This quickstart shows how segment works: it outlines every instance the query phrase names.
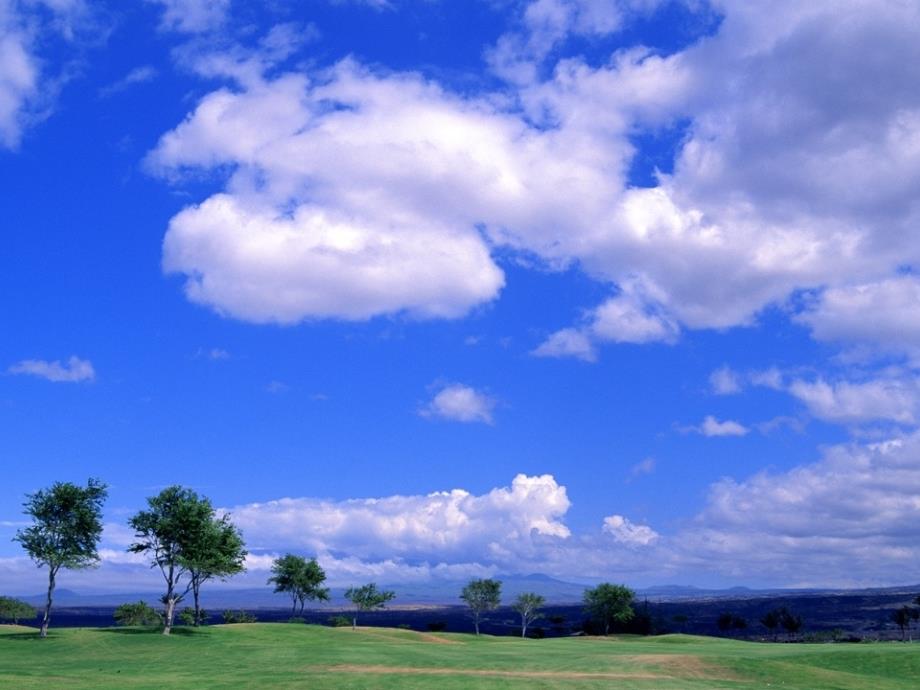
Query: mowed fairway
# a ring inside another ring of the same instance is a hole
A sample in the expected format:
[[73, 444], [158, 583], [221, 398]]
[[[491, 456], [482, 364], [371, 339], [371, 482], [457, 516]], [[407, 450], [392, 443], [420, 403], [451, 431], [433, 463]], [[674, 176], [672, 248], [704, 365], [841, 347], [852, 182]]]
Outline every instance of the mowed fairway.
[[918, 687], [920, 676], [920, 644], [762, 644], [677, 635], [647, 638], [572, 638], [541, 640], [450, 634], [426, 634], [394, 629], [339, 629], [293, 624], [255, 624], [208, 627], [199, 631], [179, 631], [171, 637], [130, 629], [59, 629], [47, 641], [38, 640], [33, 629], [0, 625], [0, 688], [88, 688], [422, 688], [621, 688], [625, 689], [758, 688], [877, 690]]

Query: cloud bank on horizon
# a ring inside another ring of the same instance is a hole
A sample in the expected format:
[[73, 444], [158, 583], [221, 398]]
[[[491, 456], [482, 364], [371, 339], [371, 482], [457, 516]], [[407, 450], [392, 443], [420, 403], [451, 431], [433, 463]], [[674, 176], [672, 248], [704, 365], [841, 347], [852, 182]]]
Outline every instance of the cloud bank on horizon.
[[[146, 0], [159, 22], [149, 30], [170, 47], [165, 63], [125, 65], [98, 93], [108, 102], [176, 73], [191, 84], [185, 100], [171, 104], [133, 163], [148, 185], [175, 195], [161, 231], [161, 273], [179, 280], [184, 297], [214, 333], [304, 331], [380, 322], [453, 328], [500, 309], [525, 280], [560, 280], [580, 302], [548, 323], [518, 321], [513, 330], [529, 368], [596, 367], [627, 352], [695, 352], [722, 338], [721, 359], [698, 386], [712, 410], [660, 424], [685, 443], [755, 443], [783, 428], [802, 436], [821, 426], [809, 449], [790, 448], [795, 464], [761, 454], [709, 476], [692, 509], [658, 523], [643, 516], [654, 492], [625, 510], [619, 488], [604, 511], [569, 525], [568, 464], [603, 461], [562, 458], [548, 472], [522, 471], [505, 487], [453, 490], [427, 476], [428, 492], [326, 500], [305, 495], [227, 506], [251, 543], [251, 569], [260, 579], [272, 555], [293, 549], [319, 555], [334, 579], [371, 578], [394, 581], [512, 571], [661, 582], [682, 580], [798, 585], [890, 583], [920, 577], [920, 554], [914, 529], [920, 478], [920, 241], [920, 74], [920, 5], [898, 2], [667, 2], [663, 0], [522, 0], [493, 7], [502, 30], [475, 40], [480, 64], [465, 70], [365, 56], [361, 32], [336, 45], [321, 17], [254, 14], [232, 0]], [[80, 70], [68, 66], [87, 50], [90, 61], [106, 50], [81, 37], [88, 26], [108, 25], [114, 7], [71, 0], [0, 0], [0, 142], [9, 165], [42, 135], [41, 121], [68, 117], [56, 104]], [[405, 413], [436, 430], [455, 422], [473, 433], [499, 433], [518, 403], [473, 365], [428, 384]], [[91, 382], [104, 372], [95, 355], [52, 361], [29, 351], [10, 356], [6, 371], [54, 382]], [[751, 366], [731, 340], [778, 322], [805, 334], [797, 352], [778, 341], [776, 358]], [[666, 33], [669, 13], [679, 11], [696, 32], [665, 48], [629, 38], [651, 23]], [[660, 461], [639, 455], [621, 473], [629, 487], [667, 481]], [[415, 2], [357, 2], [335, 10], [400, 18]], [[113, 520], [102, 569], [141, 567], [119, 551], [125, 537]], [[0, 584], [28, 572], [23, 559], [0, 552]], [[269, 371], [260, 389], [286, 393], [291, 387]], [[237, 365], [236, 348], [203, 358]], [[659, 157], [643, 177], [635, 172], [653, 148]], [[595, 459], [601, 453], [573, 438], [570, 446]], [[520, 314], [540, 311], [535, 297]]]

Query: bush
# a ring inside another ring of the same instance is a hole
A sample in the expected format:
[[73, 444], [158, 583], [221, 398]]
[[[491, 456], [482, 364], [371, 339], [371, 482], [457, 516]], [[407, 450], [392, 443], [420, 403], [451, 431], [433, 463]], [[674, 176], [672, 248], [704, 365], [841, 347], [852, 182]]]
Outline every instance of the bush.
[[410, 625], [406, 623], [402, 623], [395, 626], [399, 629], [410, 630], [412, 629], [411, 625]]
[[432, 632], [440, 632], [446, 630], [448, 624], [444, 621], [434, 621], [427, 623], [427, 629]]
[[18, 624], [20, 619], [30, 619], [34, 618], [38, 615], [35, 608], [21, 601], [7, 597], [0, 597], [0, 619], [12, 620], [14, 624]]
[[327, 619], [328, 626], [336, 627], [347, 627], [351, 625], [352, 621], [348, 617], [340, 615], [332, 616]]
[[232, 610], [225, 610], [222, 614], [223, 623], [228, 624], [253, 623], [257, 620], [256, 616], [249, 613], [243, 610], [234, 611]]
[[114, 618], [117, 625], [124, 626], [156, 626], [162, 624], [162, 615], [152, 607], [142, 600], [135, 603], [128, 603], [120, 605], [114, 612]]
[[[179, 619], [184, 625], [193, 626], [195, 625], [195, 612], [193, 608], [189, 607], [185, 607], [178, 615]], [[200, 624], [204, 625], [209, 617], [206, 611], [202, 610], [200, 613], [201, 615]]]

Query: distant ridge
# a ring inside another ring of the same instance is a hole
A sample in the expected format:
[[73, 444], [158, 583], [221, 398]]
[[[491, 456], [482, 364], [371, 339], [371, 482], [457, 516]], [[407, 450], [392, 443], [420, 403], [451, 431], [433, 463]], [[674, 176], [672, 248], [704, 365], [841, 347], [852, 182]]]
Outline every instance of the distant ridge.
[[[717, 599], [751, 599], [782, 596], [801, 596], [911, 594], [920, 593], [920, 584], [901, 586], [847, 589], [843, 588], [755, 589], [739, 586], [722, 589], [708, 589], [682, 585], [661, 585], [634, 590], [638, 600], [647, 599], [659, 602], [699, 601]], [[523, 575], [495, 575], [502, 583], [503, 602], [508, 603], [521, 592], [535, 592], [545, 597], [549, 604], [563, 605], [581, 603], [584, 590], [588, 585], [564, 581], [538, 573]], [[394, 606], [447, 606], [460, 604], [459, 594], [467, 580], [434, 580], [426, 583], [380, 583], [382, 587], [395, 590], [397, 594]], [[202, 598], [204, 607], [214, 609], [232, 608], [269, 609], [281, 609], [289, 607], [289, 598], [272, 592], [268, 586], [241, 589], [211, 587], [203, 589]], [[142, 600], [155, 605], [162, 593], [158, 590], [138, 592], [121, 592], [101, 594], [83, 594], [67, 589], [57, 589], [54, 595], [55, 607], [113, 607], [128, 602]], [[318, 608], [338, 609], [347, 606], [344, 596], [345, 587], [332, 587], [330, 604]], [[44, 605], [45, 593], [18, 598], [36, 606]]]

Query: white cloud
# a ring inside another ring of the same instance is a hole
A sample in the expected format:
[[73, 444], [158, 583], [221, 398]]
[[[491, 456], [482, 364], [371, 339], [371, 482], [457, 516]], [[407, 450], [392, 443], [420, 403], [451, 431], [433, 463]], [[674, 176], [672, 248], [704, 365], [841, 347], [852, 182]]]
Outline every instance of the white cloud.
[[629, 477], [630, 479], [634, 479], [640, 476], [651, 474], [656, 470], [657, 463], [654, 457], [647, 457], [634, 465], [630, 468]]
[[11, 374], [36, 376], [54, 382], [65, 382], [72, 383], [93, 381], [95, 377], [95, 371], [91, 362], [72, 355], [64, 364], [59, 360], [50, 361], [42, 360], [23, 360], [10, 366], [7, 371]]
[[911, 582], [920, 577], [920, 533], [920, 437], [914, 434], [885, 443], [866, 445], [842, 445], [828, 449], [820, 461], [780, 473], [760, 473], [744, 481], [724, 480], [712, 486], [706, 507], [687, 529], [674, 537], [674, 548], [685, 568], [714, 567], [738, 579], [757, 577], [763, 581], [787, 585], [857, 585]]
[[497, 402], [491, 397], [468, 386], [461, 384], [449, 384], [440, 389], [431, 400], [420, 412], [424, 416], [428, 416], [463, 422], [482, 422], [488, 424], [493, 424], [493, 411]]
[[821, 340], [871, 346], [887, 352], [906, 352], [916, 358], [920, 350], [920, 278], [914, 275], [904, 275], [868, 283], [841, 286], [824, 290], [811, 307], [800, 316], [800, 320], [810, 326], [815, 337]]
[[713, 371], [709, 379], [710, 385], [713, 392], [718, 395], [729, 395], [737, 393], [742, 390], [742, 382], [739, 374], [726, 365]]
[[153, 67], [149, 65], [145, 65], [133, 69], [127, 73], [124, 77], [109, 85], [100, 89], [99, 92], [100, 97], [108, 97], [121, 92], [129, 88], [134, 85], [148, 82], [153, 80], [158, 76], [158, 71]]
[[750, 430], [746, 427], [738, 422], [731, 420], [720, 421], [711, 415], [707, 415], [698, 427], [692, 427], [693, 430], [705, 436], [710, 437], [743, 436], [747, 435]]
[[288, 498], [264, 503], [243, 505], [229, 509], [234, 521], [256, 549], [299, 548], [315, 553], [345, 553], [366, 560], [393, 558], [506, 562], [513, 552], [527, 551], [543, 538], [566, 539], [571, 535], [562, 520], [570, 505], [565, 489], [550, 475], [529, 477], [521, 474], [515, 477], [510, 487], [497, 488], [478, 497], [460, 489], [424, 495], [330, 501], [308, 498]]
[[630, 546], [648, 546], [658, 541], [659, 537], [658, 533], [646, 525], [635, 524], [624, 517], [619, 515], [613, 515], [604, 518], [603, 531], [613, 537], [615, 541]]
[[[282, 54], [266, 45], [260, 52], [198, 54], [191, 60], [203, 74], [230, 79], [231, 86], [207, 94], [184, 122], [164, 136], [150, 158], [152, 167], [176, 179], [184, 169], [231, 170], [226, 190], [174, 217], [164, 244], [164, 268], [186, 276], [188, 297], [238, 319], [289, 323], [312, 318], [356, 319], [405, 312], [424, 317], [457, 317], [496, 297], [505, 279], [490, 254], [495, 245], [534, 253], [552, 267], [576, 264], [611, 290], [613, 296], [572, 327], [552, 335], [535, 353], [591, 358], [603, 342], [673, 342], [682, 330], [750, 325], [764, 307], [785, 303], [797, 290], [825, 287], [825, 304], [854, 286], [889, 282], [900, 266], [920, 261], [920, 250], [908, 239], [920, 216], [913, 199], [920, 177], [920, 77], [909, 67], [920, 60], [920, 9], [908, 3], [849, 4], [783, 2], [773, 7], [728, 1], [719, 5], [725, 16], [716, 34], [672, 55], [661, 56], [639, 48], [619, 52], [598, 67], [572, 56], [556, 63], [549, 80], [521, 79], [513, 97], [456, 95], [414, 74], [376, 73], [349, 60], [324, 71], [263, 76]], [[540, 0], [526, 5], [520, 31], [505, 42], [508, 65], [531, 63], [569, 34], [607, 34], [656, 3], [590, 3], [577, 0]], [[635, 132], [670, 127], [689, 122], [671, 174], [661, 174], [655, 189], [629, 188], [627, 181]], [[833, 330], [817, 311], [809, 316], [818, 337], [852, 337]]]
[[803, 402], [814, 416], [828, 421], [848, 423], [882, 420], [905, 424], [914, 424], [917, 420], [917, 414], [920, 409], [920, 384], [914, 376], [875, 379], [861, 382], [838, 381], [830, 383], [821, 378], [811, 381], [795, 380], [788, 384], [788, 392]]
[[533, 351], [533, 355], [543, 357], [573, 357], [590, 362], [596, 361], [597, 353], [589, 335], [582, 330], [571, 328], [565, 328], [552, 334]]
[[163, 9], [161, 24], [163, 29], [189, 33], [199, 33], [209, 31], [220, 27], [226, 21], [231, 4], [230, 0], [146, 0], [148, 2], [160, 5]]
[[[51, 114], [53, 102], [65, 79], [61, 74], [67, 70], [51, 60], [52, 54], [68, 56], [70, 51], [92, 23], [92, 12], [84, 0], [0, 0], [0, 147], [14, 149], [18, 147], [25, 130]], [[64, 50], [54, 51], [57, 40], [63, 40]], [[101, 33], [99, 26], [93, 26], [93, 34]]]
[[10, 0], [0, 0], [0, 145], [13, 149], [20, 140], [28, 103], [38, 95], [39, 83], [39, 62], [33, 54], [34, 37], [21, 16], [16, 11], [16, 5]]

